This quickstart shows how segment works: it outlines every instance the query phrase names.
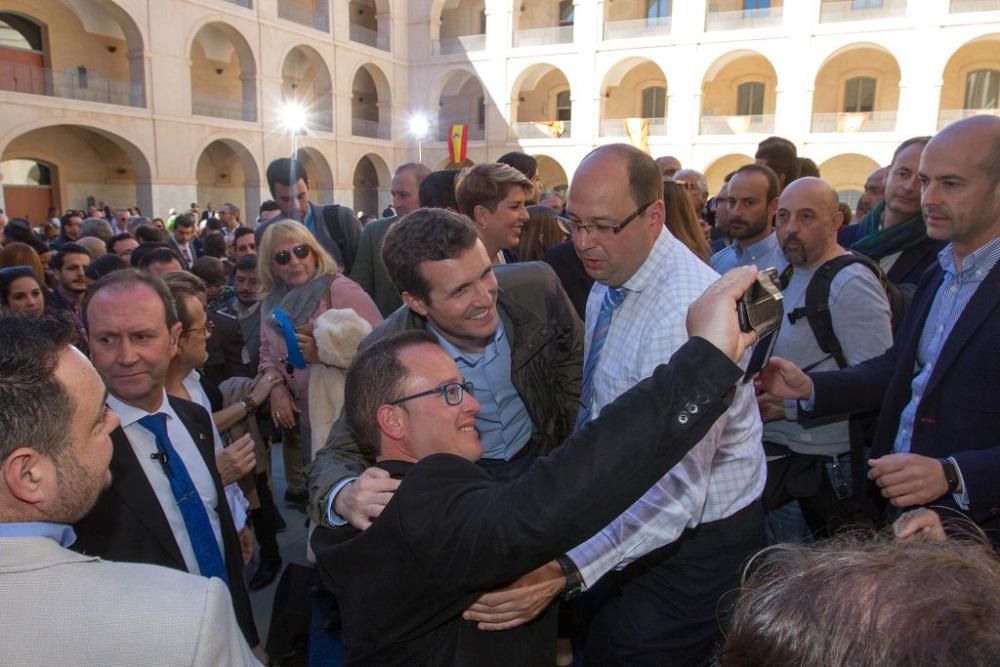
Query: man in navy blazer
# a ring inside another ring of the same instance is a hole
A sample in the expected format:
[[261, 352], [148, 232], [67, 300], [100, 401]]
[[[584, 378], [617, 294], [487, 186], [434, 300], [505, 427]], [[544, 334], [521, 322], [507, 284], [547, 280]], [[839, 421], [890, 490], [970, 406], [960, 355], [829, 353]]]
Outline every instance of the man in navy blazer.
[[1000, 117], [975, 116], [948, 126], [927, 144], [920, 161], [921, 203], [929, 237], [950, 242], [920, 280], [913, 302], [893, 347], [881, 356], [844, 370], [806, 375], [788, 361], [774, 358], [760, 379], [761, 387], [787, 399], [798, 399], [809, 417], [822, 417], [881, 408], [868, 471], [882, 498], [898, 509], [926, 505], [957, 508], [986, 530], [995, 544], [1000, 544], [1000, 344], [1000, 149]]

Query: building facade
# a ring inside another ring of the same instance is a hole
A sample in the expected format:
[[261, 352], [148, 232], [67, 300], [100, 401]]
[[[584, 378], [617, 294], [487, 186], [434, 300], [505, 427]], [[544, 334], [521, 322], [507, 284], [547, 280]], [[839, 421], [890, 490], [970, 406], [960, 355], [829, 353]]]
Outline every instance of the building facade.
[[[713, 192], [727, 172], [752, 159], [757, 142], [773, 133], [792, 139], [846, 199], [857, 195], [868, 172], [888, 161], [895, 146], [910, 136], [928, 134], [963, 115], [1000, 112], [1000, 0], [512, 0], [0, 0], [0, 155], [5, 207], [10, 214], [85, 206], [89, 201], [138, 206], [155, 216], [194, 202], [237, 203], [249, 221], [267, 190], [263, 171], [272, 159], [290, 154], [294, 142], [308, 170], [315, 201], [335, 201], [375, 215], [388, 203], [391, 168], [419, 156], [434, 169], [450, 164], [447, 136], [452, 123], [468, 126], [468, 160], [487, 160], [516, 149], [538, 156], [544, 188], [564, 187], [580, 159], [596, 144], [627, 140], [627, 127], [645, 126], [652, 155], [671, 154], [707, 175]], [[294, 139], [282, 125], [281, 107], [291, 99], [309, 108], [308, 129]], [[420, 115], [430, 119], [427, 137], [413, 136], [410, 121]]]

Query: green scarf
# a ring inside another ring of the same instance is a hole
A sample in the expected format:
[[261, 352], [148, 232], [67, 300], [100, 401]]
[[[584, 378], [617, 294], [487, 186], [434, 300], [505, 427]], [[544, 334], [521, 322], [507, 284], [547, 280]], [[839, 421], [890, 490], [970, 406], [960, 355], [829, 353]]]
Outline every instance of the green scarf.
[[922, 214], [918, 213], [902, 222], [887, 228], [881, 227], [882, 215], [885, 209], [885, 202], [882, 202], [868, 213], [859, 225], [863, 225], [862, 236], [849, 248], [853, 251], [859, 252], [876, 261], [886, 256], [914, 247], [926, 239], [926, 229]]

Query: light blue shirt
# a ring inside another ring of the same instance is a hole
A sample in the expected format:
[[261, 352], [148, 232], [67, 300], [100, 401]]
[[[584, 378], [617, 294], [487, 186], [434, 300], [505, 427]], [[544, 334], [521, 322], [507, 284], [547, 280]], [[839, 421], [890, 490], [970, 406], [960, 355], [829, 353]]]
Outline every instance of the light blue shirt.
[[77, 537], [72, 527], [65, 524], [45, 522], [16, 522], [12, 523], [0, 523], [0, 538], [46, 537], [55, 541], [66, 549], [75, 542]]
[[986, 244], [963, 259], [961, 271], [957, 269], [953, 248], [950, 243], [938, 255], [938, 260], [944, 272], [944, 278], [936, 294], [922, 331], [918, 346], [911, 392], [911, 399], [901, 414], [900, 423], [894, 444], [894, 452], [909, 452], [918, 408], [923, 397], [942, 349], [954, 326], [978, 288], [1000, 258], [1000, 237]]
[[744, 248], [739, 240], [735, 240], [732, 244], [716, 253], [709, 260], [711, 267], [721, 275], [734, 268], [753, 265], [760, 269], [775, 268], [780, 272], [787, 266], [787, 261], [777, 241], [776, 235], [773, 231], [770, 235], [755, 243]]
[[483, 458], [509, 460], [518, 453], [531, 437], [533, 426], [526, 408], [511, 380], [511, 349], [501, 321], [493, 336], [481, 353], [472, 353], [461, 350], [445, 338], [428, 322], [427, 329], [436, 336], [441, 346], [457, 364], [465, 380], [473, 383], [475, 397], [480, 404], [480, 410], [476, 417], [476, 425], [483, 448]]

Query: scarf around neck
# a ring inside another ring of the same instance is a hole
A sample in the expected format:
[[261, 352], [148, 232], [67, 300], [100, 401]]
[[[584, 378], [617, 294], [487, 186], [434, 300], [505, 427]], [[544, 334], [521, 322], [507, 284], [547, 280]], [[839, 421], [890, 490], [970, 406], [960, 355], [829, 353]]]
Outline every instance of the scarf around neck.
[[[300, 327], [310, 322], [312, 316], [324, 295], [328, 292], [334, 276], [330, 275], [322, 275], [314, 278], [300, 286], [290, 288], [282, 282], [275, 282], [275, 286], [263, 301], [264, 307], [271, 312], [279, 308], [285, 312], [295, 327]], [[268, 320], [272, 327], [281, 333], [281, 326], [270, 316]]]
[[885, 209], [885, 202], [882, 202], [866, 215], [860, 224], [863, 225], [862, 235], [856, 242], [851, 245], [850, 249], [863, 254], [876, 261], [884, 257], [907, 249], [916, 246], [927, 238], [925, 224], [921, 214], [919, 213], [891, 227], [880, 227], [882, 216]]

